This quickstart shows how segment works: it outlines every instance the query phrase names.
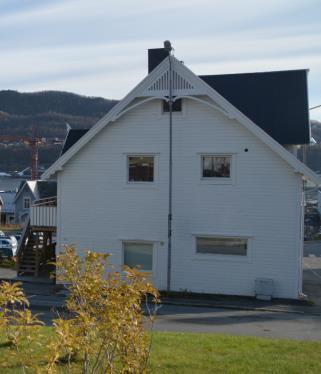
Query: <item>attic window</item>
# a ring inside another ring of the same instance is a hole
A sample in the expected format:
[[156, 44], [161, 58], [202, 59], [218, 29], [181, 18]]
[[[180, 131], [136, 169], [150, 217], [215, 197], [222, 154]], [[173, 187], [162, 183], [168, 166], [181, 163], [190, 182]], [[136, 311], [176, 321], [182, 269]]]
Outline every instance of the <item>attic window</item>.
[[[172, 108], [172, 112], [182, 112], [182, 99], [177, 99], [177, 100], [173, 102]], [[163, 111], [164, 113], [168, 113], [169, 111], [169, 102], [165, 100], [163, 100]]]

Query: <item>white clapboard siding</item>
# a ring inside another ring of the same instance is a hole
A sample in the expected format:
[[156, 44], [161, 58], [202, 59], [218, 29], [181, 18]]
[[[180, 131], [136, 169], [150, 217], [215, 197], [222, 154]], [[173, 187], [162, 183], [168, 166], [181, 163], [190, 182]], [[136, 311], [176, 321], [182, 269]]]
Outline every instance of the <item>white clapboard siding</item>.
[[51, 206], [31, 206], [30, 211], [30, 222], [31, 226], [44, 227], [55, 227], [57, 224], [57, 207]]
[[[172, 290], [210, 293], [254, 296], [256, 278], [273, 278], [275, 286], [275, 297], [298, 298], [300, 290], [301, 262], [301, 205], [302, 179], [290, 166], [261, 141], [235, 120], [228, 118], [220, 112], [195, 101], [183, 99], [183, 113], [173, 113], [173, 207]], [[166, 289], [167, 259], [168, 169], [168, 114], [162, 114], [161, 100], [154, 100], [130, 111], [103, 130], [73, 157], [58, 173], [58, 250], [65, 244], [74, 244], [79, 250], [88, 249], [111, 253], [110, 261], [117, 266], [123, 263], [122, 241], [127, 240], [142, 240], [154, 243], [153, 280], [158, 289]], [[195, 235], [247, 236], [250, 242], [248, 258], [240, 260], [229, 256], [219, 258], [215, 256], [200, 257], [195, 255]], [[200, 157], [201, 153], [212, 153], [233, 154], [235, 161], [235, 177], [232, 184], [203, 184], [200, 179]], [[155, 154], [156, 182], [151, 185], [127, 185], [126, 180], [126, 154]]]

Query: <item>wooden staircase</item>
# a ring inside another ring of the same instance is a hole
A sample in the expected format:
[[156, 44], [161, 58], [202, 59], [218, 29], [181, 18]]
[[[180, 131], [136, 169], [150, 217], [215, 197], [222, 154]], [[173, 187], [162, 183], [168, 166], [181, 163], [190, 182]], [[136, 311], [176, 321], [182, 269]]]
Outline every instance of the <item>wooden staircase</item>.
[[48, 260], [52, 260], [52, 252], [54, 252], [54, 245], [52, 242], [52, 232], [40, 231], [31, 226], [29, 221], [26, 225], [21, 238], [18, 249], [17, 254], [17, 276], [31, 276], [38, 277], [40, 272], [46, 268]]

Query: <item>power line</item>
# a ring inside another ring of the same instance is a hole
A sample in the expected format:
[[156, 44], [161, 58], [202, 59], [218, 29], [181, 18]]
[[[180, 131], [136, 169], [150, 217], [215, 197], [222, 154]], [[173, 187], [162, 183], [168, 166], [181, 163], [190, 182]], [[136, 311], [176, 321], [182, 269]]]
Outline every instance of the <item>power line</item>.
[[308, 109], [311, 110], [321, 107], [321, 105], [319, 105], [315, 106]]

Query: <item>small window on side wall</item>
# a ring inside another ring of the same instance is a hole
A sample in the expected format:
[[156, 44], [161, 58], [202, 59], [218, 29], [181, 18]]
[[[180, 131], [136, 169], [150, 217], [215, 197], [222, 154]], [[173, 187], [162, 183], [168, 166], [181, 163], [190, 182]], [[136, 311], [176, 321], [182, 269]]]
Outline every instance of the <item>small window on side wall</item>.
[[224, 178], [226, 179], [231, 178], [232, 155], [202, 155], [202, 178]]
[[128, 182], [154, 182], [154, 156], [134, 155], [130, 155], [132, 156], [128, 156]]
[[23, 200], [23, 208], [25, 209], [29, 209], [30, 207], [31, 199], [29, 197], [25, 197]]
[[248, 240], [243, 238], [213, 237], [196, 237], [196, 253], [199, 254], [215, 255], [238, 256], [247, 256], [248, 244]]

